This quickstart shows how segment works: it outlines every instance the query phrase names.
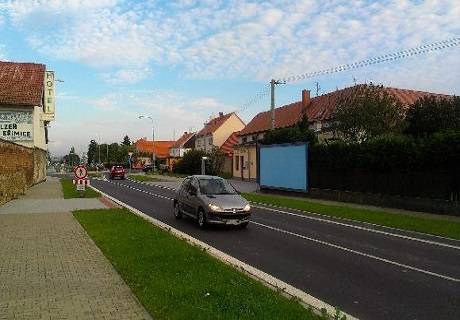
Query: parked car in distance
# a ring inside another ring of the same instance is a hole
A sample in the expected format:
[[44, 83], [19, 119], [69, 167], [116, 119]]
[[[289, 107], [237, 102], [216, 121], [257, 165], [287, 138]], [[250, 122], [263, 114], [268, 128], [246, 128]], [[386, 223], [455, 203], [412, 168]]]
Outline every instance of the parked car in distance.
[[123, 166], [112, 166], [111, 170], [110, 171], [110, 179], [114, 179], [118, 177], [118, 178], [123, 179], [125, 179], [125, 168], [124, 170]]
[[142, 169], [142, 171], [146, 173], [149, 172], [153, 171], [153, 166], [150, 164], [146, 165], [144, 165]]
[[200, 227], [204, 228], [209, 224], [238, 225], [245, 227], [248, 225], [251, 213], [251, 207], [247, 200], [242, 197], [227, 180], [217, 176], [197, 175], [193, 175], [185, 178], [181, 185], [177, 190], [174, 199], [174, 215], [179, 220], [184, 214], [197, 220]]

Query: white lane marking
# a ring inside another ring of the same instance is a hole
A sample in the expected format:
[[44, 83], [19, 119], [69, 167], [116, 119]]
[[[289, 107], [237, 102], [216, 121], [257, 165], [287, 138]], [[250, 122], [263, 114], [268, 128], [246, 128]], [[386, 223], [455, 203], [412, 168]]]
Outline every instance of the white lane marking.
[[[324, 218], [313, 217], [302, 214], [298, 214], [278, 209], [270, 208], [274, 206], [270, 206], [262, 203], [258, 203], [254, 206], [257, 208], [263, 209], [271, 211], [299, 217], [304, 219], [308, 219], [322, 222], [334, 224], [347, 227], [361, 230], [400, 238], [408, 240], [415, 241], [449, 248], [453, 249], [460, 250], [460, 246], [429, 240], [407, 236], [405, 235], [394, 233], [384, 231], [370, 228], [363, 227], [356, 225], [341, 222]], [[307, 211], [292, 209], [294, 210], [316, 215], [327, 217], [323, 215]], [[455, 239], [445, 238], [443, 239], [449, 240], [453, 240]], [[420, 233], [427, 236], [432, 236], [428, 234]], [[396, 229], [394, 230], [407, 231], [400, 229]], [[374, 225], [377, 226], [381, 225]]]
[[[329, 223], [360, 230], [380, 234], [387, 236], [395, 237], [407, 240], [419, 242], [437, 246], [446, 247], [451, 249], [460, 250], [460, 246], [453, 245], [435, 241], [417, 238], [395, 233], [388, 232], [380, 230], [363, 227], [357, 225], [340, 222], [333, 220], [322, 218], [313, 217], [305, 215], [272, 208], [270, 207], [277, 207], [261, 203], [255, 203], [258, 204], [254, 207], [271, 211], [285, 214], [298, 217], [322, 222]], [[315, 215], [325, 217], [329, 217], [324, 215], [312, 212], [294, 209], [291, 210], [299, 211]], [[372, 224], [373, 225], [401, 231], [406, 232], [406, 230], [404, 230]], [[153, 196], [162, 197], [157, 195], [150, 192], [146, 192]], [[431, 236], [430, 234], [419, 233], [424, 235]], [[165, 199], [174, 200], [171, 198], [164, 197]], [[455, 239], [443, 238], [449, 240], [453, 240]], [[120, 184], [118, 184], [124, 186], [126, 185]]]
[[[141, 211], [105, 193], [91, 185], [90, 187], [111, 200], [151, 223], [163, 229], [177, 237], [183, 239], [192, 244], [202, 248], [212, 256], [225, 263], [232, 266], [256, 280], [260, 282], [269, 288], [277, 291], [286, 296], [297, 298], [305, 306], [315, 311], [318, 315], [322, 315], [324, 309], [329, 315], [334, 316], [337, 314], [337, 309], [323, 301], [279, 279], [225, 253], [196, 238], [144, 213]], [[344, 312], [339, 313], [350, 320], [358, 320], [358, 318]]]
[[447, 280], [455, 282], [460, 282], [460, 279], [455, 278], [429, 271], [408, 265], [399, 263], [391, 260], [372, 255], [351, 249], [341, 246], [324, 241], [312, 238], [299, 234], [286, 230], [274, 227], [253, 221], [250, 222], [254, 224], [275, 231], [293, 236], [324, 245], [348, 252], [390, 264], [410, 270], [419, 272], [436, 277]]
[[[455, 278], [439, 274], [433, 272], [403, 264], [387, 259], [376, 256], [358, 251], [324, 241], [312, 238], [299, 234], [290, 231], [267, 225], [253, 221], [250, 221], [250, 223], [257, 225], [276, 231], [294, 236], [317, 243], [318, 243], [359, 255], [377, 260], [383, 262], [401, 267], [433, 276], [452, 281], [456, 282], [460, 282], [460, 279]], [[302, 215], [291, 213], [269, 208], [260, 207], [260, 208], [274, 211], [278, 211], [300, 217], [304, 218], [308, 218], [320, 220], [324, 220], [317, 218], [309, 217]], [[149, 192], [151, 195], [170, 200], [174, 199], [157, 195]], [[325, 222], [331, 222], [333, 221], [325, 220]], [[343, 223], [334, 222], [340, 225]], [[377, 231], [375, 230], [369, 229], [372, 231]], [[126, 186], [122, 184], [118, 185]], [[346, 224], [342, 225], [350, 226]]]

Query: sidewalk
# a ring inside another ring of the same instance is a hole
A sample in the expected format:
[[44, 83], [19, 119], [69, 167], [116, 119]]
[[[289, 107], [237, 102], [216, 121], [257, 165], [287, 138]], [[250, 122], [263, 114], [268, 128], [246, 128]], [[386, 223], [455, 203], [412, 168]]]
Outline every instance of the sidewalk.
[[107, 208], [99, 199], [62, 199], [62, 193], [58, 179], [48, 177], [47, 181], [31, 188], [24, 197], [10, 202], [0, 208], [0, 319], [150, 319], [149, 315], [139, 303], [128, 287], [72, 215], [69, 210], [84, 208]]

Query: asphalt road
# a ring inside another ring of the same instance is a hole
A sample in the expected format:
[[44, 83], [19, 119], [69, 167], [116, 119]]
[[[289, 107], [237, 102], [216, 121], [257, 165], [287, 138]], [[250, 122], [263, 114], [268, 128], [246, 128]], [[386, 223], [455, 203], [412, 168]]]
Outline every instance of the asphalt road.
[[252, 221], [247, 229], [215, 227], [202, 231], [192, 219], [176, 220], [173, 215], [172, 199], [174, 191], [126, 180], [122, 181], [100, 181], [92, 180], [92, 184], [102, 191], [140, 210], [149, 215], [213, 246], [226, 253], [282, 280], [352, 315], [362, 319], [455, 319], [460, 315], [460, 241], [425, 235], [313, 215], [300, 214], [296, 211], [282, 212], [273, 208], [253, 207]]

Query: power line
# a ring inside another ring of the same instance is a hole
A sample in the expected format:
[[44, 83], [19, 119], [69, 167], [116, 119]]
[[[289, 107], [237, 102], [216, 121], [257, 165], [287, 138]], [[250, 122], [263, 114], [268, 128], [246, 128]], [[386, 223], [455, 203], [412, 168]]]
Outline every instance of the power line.
[[260, 101], [265, 97], [269, 95], [271, 91], [270, 86], [271, 85], [266, 85], [260, 92], [255, 95], [238, 109], [236, 112], [241, 113], [247, 110], [248, 107]]
[[311, 72], [295, 75], [280, 79], [277, 81], [293, 82], [328, 74], [336, 73], [348, 70], [360, 68], [385, 62], [401, 59], [412, 56], [426, 53], [460, 45], [460, 37], [454, 38], [433, 43], [392, 53], [379, 56], [347, 64], [343, 64], [338, 66], [320, 70], [319, 71]]

